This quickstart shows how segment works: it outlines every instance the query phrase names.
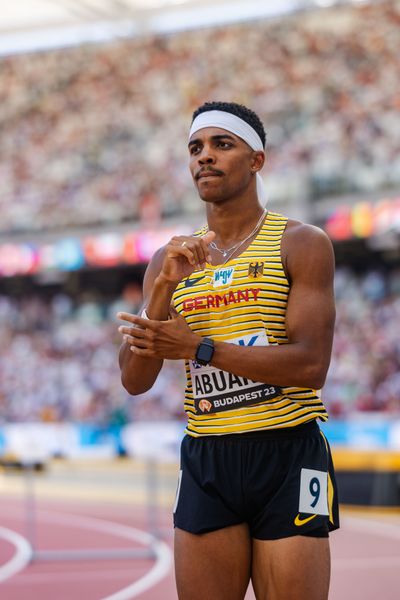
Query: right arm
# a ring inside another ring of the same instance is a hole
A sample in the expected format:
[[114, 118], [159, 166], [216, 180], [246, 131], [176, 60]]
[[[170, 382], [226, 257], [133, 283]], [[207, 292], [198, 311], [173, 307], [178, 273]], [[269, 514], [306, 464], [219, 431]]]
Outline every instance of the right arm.
[[[144, 306], [149, 319], [165, 322], [168, 318], [173, 294], [178, 284], [183, 278], [191, 275], [196, 268], [204, 268], [208, 253], [208, 244], [216, 235], [212, 232], [208, 232], [203, 238], [183, 237], [184, 236], [174, 238], [164, 247], [158, 250], [153, 257], [146, 271], [143, 284]], [[124, 341], [121, 347], [119, 355], [119, 363], [121, 371], [121, 381], [126, 390], [134, 396], [148, 391], [154, 383], [161, 369], [163, 363], [163, 359], [146, 357], [135, 354], [129, 342]], [[123, 326], [119, 328], [121, 333], [129, 335], [131, 327]], [[120, 313], [118, 317], [127, 321], [131, 321], [129, 313]]]
[[[146, 358], [136, 355], [131, 351], [129, 343], [124, 341], [121, 346], [119, 354], [119, 363], [121, 371], [121, 380], [124, 387], [130, 394], [135, 395], [143, 393], [151, 388], [155, 381], [163, 364], [163, 360], [159, 359]], [[162, 286], [162, 280], [157, 283], [157, 278], [160, 273], [165, 251], [163, 247], [156, 252], [146, 270], [143, 283], [144, 306], [149, 317], [159, 320], [167, 320], [171, 300], [176, 284], [173, 284], [173, 289], [166, 285]]]

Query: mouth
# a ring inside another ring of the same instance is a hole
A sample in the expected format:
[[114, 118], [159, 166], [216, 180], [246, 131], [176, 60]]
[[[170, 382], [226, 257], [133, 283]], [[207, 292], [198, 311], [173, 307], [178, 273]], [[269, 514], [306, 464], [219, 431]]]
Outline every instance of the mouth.
[[205, 171], [201, 171], [196, 177], [197, 180], [215, 177], [220, 177], [224, 174], [222, 172], [216, 171], [207, 170]]

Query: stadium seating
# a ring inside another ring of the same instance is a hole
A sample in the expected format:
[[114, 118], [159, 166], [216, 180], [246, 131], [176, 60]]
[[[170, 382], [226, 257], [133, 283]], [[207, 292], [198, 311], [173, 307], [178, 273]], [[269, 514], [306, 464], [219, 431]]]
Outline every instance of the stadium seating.
[[[0, 413], [2, 421], [60, 421], [87, 422], [108, 426], [116, 420], [182, 418], [182, 392], [184, 379], [183, 366], [173, 361], [167, 362], [154, 387], [147, 393], [133, 399], [122, 389], [117, 361], [118, 347], [120, 342], [115, 315], [118, 310], [138, 311], [140, 298], [136, 305], [119, 299], [108, 304], [92, 295], [74, 299], [64, 295], [56, 295], [51, 301], [30, 297], [16, 301], [0, 295], [0, 330], [2, 342], [0, 349]], [[332, 363], [322, 395], [332, 417], [347, 417], [359, 411], [395, 415], [400, 413], [400, 273], [395, 271], [388, 278], [379, 272], [369, 272], [360, 278], [350, 271], [342, 268], [337, 274], [337, 321]]]
[[366, 6], [333, 8], [328, 20], [324, 11], [292, 16], [273, 22], [265, 21], [159, 37], [152, 37], [7, 58], [0, 61], [1, 136], [0, 141], [1, 215], [0, 232], [58, 229], [75, 226], [117, 223], [123, 221], [191, 214], [200, 208], [188, 174], [185, 143], [191, 112], [200, 103], [209, 99], [242, 101], [252, 106], [266, 123], [268, 134], [268, 177], [272, 195], [318, 198], [331, 194], [372, 192], [400, 184], [400, 15], [398, 2], [388, 1]]

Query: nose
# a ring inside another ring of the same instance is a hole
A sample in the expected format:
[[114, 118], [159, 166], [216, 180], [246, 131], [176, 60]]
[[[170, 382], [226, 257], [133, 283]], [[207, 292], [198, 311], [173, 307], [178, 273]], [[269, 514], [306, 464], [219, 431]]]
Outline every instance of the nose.
[[215, 162], [215, 157], [211, 149], [208, 145], [204, 145], [201, 152], [198, 157], [199, 164], [214, 164]]

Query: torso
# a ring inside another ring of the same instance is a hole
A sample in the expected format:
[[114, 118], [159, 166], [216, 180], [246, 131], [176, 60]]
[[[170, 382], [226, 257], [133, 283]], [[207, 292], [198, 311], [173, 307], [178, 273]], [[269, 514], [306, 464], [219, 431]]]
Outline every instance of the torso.
[[[177, 286], [173, 299], [176, 310], [181, 313], [192, 330], [203, 336], [230, 343], [249, 345], [283, 344], [288, 342], [285, 326], [285, 315], [290, 286], [283, 264], [281, 245], [287, 222], [287, 218], [275, 213], [268, 213], [259, 233], [240, 254], [226, 263], [215, 266], [208, 264], [204, 270], [195, 272]], [[316, 418], [326, 420], [327, 414], [316, 390], [288, 387], [280, 389], [232, 375], [210, 366], [202, 367], [191, 361], [186, 362], [187, 383], [185, 398], [185, 408], [188, 418], [187, 433], [193, 436], [230, 434], [281, 427], [292, 427]], [[197, 235], [205, 233], [203, 228]]]

